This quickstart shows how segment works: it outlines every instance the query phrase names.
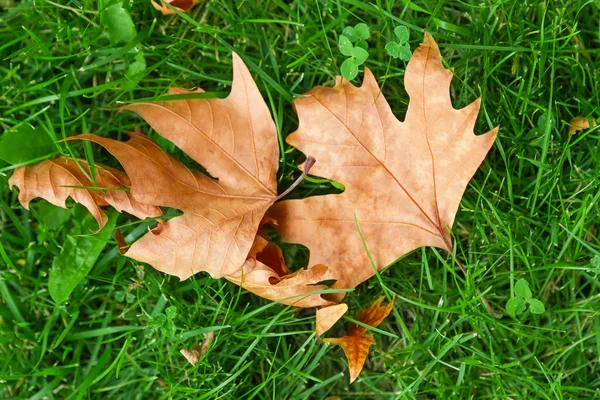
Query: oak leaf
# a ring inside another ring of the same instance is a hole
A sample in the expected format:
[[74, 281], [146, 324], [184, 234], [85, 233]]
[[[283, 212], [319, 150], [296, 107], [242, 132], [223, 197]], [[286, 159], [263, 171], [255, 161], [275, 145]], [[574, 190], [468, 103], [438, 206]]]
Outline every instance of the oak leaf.
[[[276, 176], [279, 153], [276, 128], [269, 111], [247, 68], [239, 57], [233, 53], [234, 76], [231, 93], [226, 99], [198, 99], [151, 103], [136, 103], [122, 108], [137, 112], [162, 136], [171, 141], [208, 171], [215, 179], [191, 170], [161, 149], [158, 145], [142, 134], [131, 132], [129, 141], [123, 142], [90, 134], [77, 135], [68, 140], [87, 140], [101, 145], [118, 159], [131, 181], [131, 191], [136, 200], [148, 205], [172, 207], [181, 210], [184, 214], [166, 221], [159, 232], [150, 232], [132, 244], [125, 254], [130, 257], [183, 280], [200, 271], [206, 271], [215, 279], [238, 271], [245, 262], [264, 214], [277, 198]], [[180, 89], [171, 89], [170, 94], [201, 93], [202, 89], [191, 92]]]
[[66, 208], [66, 201], [69, 197], [86, 207], [98, 222], [99, 230], [106, 224], [108, 218], [100, 207], [110, 205], [120, 212], [124, 211], [139, 218], [156, 217], [163, 214], [159, 207], [144, 204], [137, 201], [129, 190], [131, 184], [129, 178], [121, 171], [99, 164], [95, 164], [94, 175], [96, 185], [92, 182], [90, 168], [85, 160], [75, 160], [61, 156], [54, 158], [45, 160], [37, 164], [17, 168], [9, 180], [9, 187], [15, 186], [19, 188], [19, 200], [24, 208], [28, 209], [30, 201], [34, 198], [42, 198], [59, 207]]
[[[367, 358], [370, 346], [376, 343], [372, 335], [367, 332], [368, 328], [357, 324], [353, 324], [346, 335], [340, 338], [324, 338], [324, 342], [338, 345], [342, 347], [348, 361], [350, 376], [350, 384], [357, 378], [361, 371]], [[359, 321], [371, 327], [377, 327], [389, 314], [393, 307], [394, 298], [386, 306], [381, 306], [385, 296], [382, 296], [370, 306], [362, 310], [356, 318]]]
[[405, 119], [402, 123], [393, 114], [372, 73], [366, 68], [362, 87], [355, 87], [351, 82], [338, 79], [334, 87], [317, 87], [293, 102], [299, 117], [299, 129], [287, 137], [287, 142], [318, 160], [311, 173], [342, 183], [345, 187], [344, 193], [279, 202], [268, 214], [278, 221], [283, 241], [301, 243], [310, 249], [310, 263], [328, 265], [327, 279], [337, 280], [333, 288], [352, 288], [375, 274], [365, 247], [369, 250], [375, 266], [380, 270], [411, 250], [423, 246], [432, 246], [452, 251], [450, 232], [463, 192], [495, 140], [497, 127], [484, 135], [474, 136], [473, 129], [480, 105], [479, 99], [459, 111], [453, 108], [449, 94], [452, 72], [443, 67], [438, 46], [430, 35], [426, 33], [423, 44], [416, 50], [406, 68], [405, 87], [410, 99]]

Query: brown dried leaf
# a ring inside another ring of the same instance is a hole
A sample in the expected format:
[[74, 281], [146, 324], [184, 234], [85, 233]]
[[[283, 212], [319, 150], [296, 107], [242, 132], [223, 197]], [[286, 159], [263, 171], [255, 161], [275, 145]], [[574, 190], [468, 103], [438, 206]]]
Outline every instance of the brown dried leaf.
[[347, 304], [342, 303], [318, 309], [316, 312], [316, 333], [319, 338], [323, 333], [327, 332], [330, 328], [334, 326], [337, 321], [347, 312], [348, 308]]
[[593, 127], [597, 126], [597, 121], [593, 118], [588, 118], [579, 116], [573, 118], [569, 123], [568, 135], [574, 135], [578, 133], [583, 130]]
[[299, 129], [287, 137], [287, 142], [307, 154], [313, 155], [317, 161], [311, 173], [345, 184], [344, 193], [282, 202], [275, 205], [268, 214], [278, 221], [283, 241], [305, 244], [310, 249], [310, 264], [325, 264], [329, 269], [325, 279], [336, 279], [335, 288], [352, 288], [375, 274], [357, 228], [357, 222], [377, 269], [382, 269], [409, 251], [422, 246], [433, 246], [452, 251], [450, 230], [465, 188], [495, 140], [497, 128], [483, 135], [475, 136], [473, 130], [480, 104], [479, 100], [458, 111], [452, 107], [449, 91], [452, 73], [443, 67], [438, 46], [429, 34], [425, 34], [424, 42], [415, 52], [406, 68], [405, 87], [411, 99], [404, 123], [395, 118], [371, 72], [366, 68], [363, 85], [359, 87], [339, 78], [334, 88], [318, 87], [293, 102], [299, 117]]
[[[367, 328], [360, 325], [354, 324], [349, 330], [347, 335], [340, 338], [327, 338], [322, 340], [327, 343], [331, 343], [341, 346], [347, 358], [350, 372], [350, 383], [352, 383], [359, 375], [363, 367], [371, 345], [376, 344], [375, 340], [371, 334], [367, 333]], [[368, 308], [362, 310], [357, 317], [357, 320], [373, 327], [377, 327], [387, 316], [393, 308], [393, 299], [385, 306], [381, 308], [381, 304], [385, 297], [382, 296]]]
[[137, 201], [128, 190], [130, 183], [129, 178], [122, 172], [106, 166], [95, 164], [95, 180], [98, 189], [92, 188], [94, 183], [87, 177], [91, 176], [89, 168], [85, 160], [78, 160], [79, 165], [73, 160], [66, 157], [60, 156], [55, 158], [45, 160], [37, 164], [17, 168], [9, 180], [9, 187], [15, 186], [19, 188], [19, 200], [26, 210], [31, 200], [38, 197], [42, 198], [59, 207], [66, 208], [66, 200], [70, 197], [76, 202], [87, 208], [97, 221], [100, 229], [106, 224], [107, 217], [100, 207], [110, 205], [120, 212], [124, 211], [139, 218], [156, 217], [162, 215], [161, 208], [144, 204]]
[[[259, 296], [288, 305], [299, 307], [305, 307], [324, 306], [334, 304], [317, 294], [309, 294], [312, 292], [327, 289], [327, 286], [319, 285], [327, 271], [327, 266], [317, 265], [307, 269], [303, 269], [290, 274], [284, 275], [276, 271], [288, 271], [282, 259], [277, 259], [272, 254], [262, 257], [263, 252], [279, 254], [281, 250], [274, 244], [257, 235], [244, 266], [234, 273], [224, 277], [228, 280]], [[270, 261], [275, 263], [264, 264]]]
[[176, 13], [164, 4], [167, 3], [180, 11], [185, 12], [188, 11], [197, 4], [203, 0], [151, 0], [153, 7], [164, 15], [172, 15]]
[[191, 365], [195, 366], [200, 359], [207, 353], [214, 339], [214, 331], [203, 333], [204, 341], [200, 344], [188, 349], [181, 349], [180, 352], [187, 360]]
[[[174, 207], [183, 211], [183, 215], [168, 220], [159, 232], [150, 232], [131, 245], [126, 255], [139, 261], [148, 263], [159, 270], [185, 279], [200, 271], [207, 271], [215, 279], [238, 271], [245, 262], [264, 214], [276, 199], [277, 189], [278, 146], [276, 128], [269, 111], [247, 68], [239, 57], [233, 53], [234, 75], [231, 94], [226, 99], [199, 99], [152, 103], [137, 103], [123, 107], [139, 114], [161, 135], [174, 143], [218, 180], [190, 170], [142, 134], [130, 133], [130, 141], [122, 142], [89, 134], [80, 135], [70, 139], [85, 139], [102, 145], [120, 161], [131, 181], [132, 193], [138, 201], [151, 205]], [[192, 93], [179, 89], [171, 89], [172, 94]]]

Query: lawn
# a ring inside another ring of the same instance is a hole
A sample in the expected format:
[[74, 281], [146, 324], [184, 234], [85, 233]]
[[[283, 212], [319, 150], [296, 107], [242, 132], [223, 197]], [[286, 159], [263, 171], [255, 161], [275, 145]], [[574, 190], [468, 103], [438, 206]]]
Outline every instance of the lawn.
[[[398, 25], [409, 27], [412, 51], [421, 43], [425, 29], [438, 41], [446, 67], [454, 69], [451, 91], [454, 108], [462, 108], [481, 96], [482, 104], [475, 131], [480, 134], [500, 125], [498, 138], [464, 195], [452, 230], [456, 258], [467, 268], [464, 276], [450, 254], [431, 248], [416, 249], [346, 296], [350, 317], [382, 295], [396, 295], [395, 309], [374, 334], [376, 340], [361, 376], [349, 386], [347, 364], [341, 349], [315, 339], [313, 310], [297, 309], [264, 300], [222, 279], [216, 281], [203, 272], [183, 282], [120, 255], [115, 241], [110, 241], [87, 277], [75, 289], [65, 304], [55, 304], [48, 292], [48, 274], [68, 235], [81, 234], [85, 211], [77, 207], [65, 212], [37, 199], [27, 212], [6, 184], [15, 167], [0, 160], [0, 395], [7, 399], [101, 398], [120, 399], [321, 399], [472, 398], [567, 399], [600, 398], [600, 178], [599, 126], [568, 136], [568, 121], [577, 116], [600, 119], [600, 4], [597, 0], [465, 1], [320, 0], [202, 1], [187, 14], [163, 16], [146, 0], [125, 2], [138, 33], [122, 44], [109, 37], [102, 6], [92, 0], [0, 0], [0, 125], [3, 132], [30, 126], [61, 138], [88, 131], [116, 139], [137, 128], [159, 138], [139, 116], [115, 108], [132, 101], [165, 95], [169, 87], [202, 88], [220, 97], [231, 90], [231, 50], [242, 55], [266, 100], [282, 140], [299, 125], [291, 101], [317, 85], [332, 85], [345, 58], [337, 47], [343, 28], [363, 22], [370, 26], [369, 56], [364, 65], [373, 71], [396, 115], [403, 120], [408, 101], [403, 82], [406, 62], [389, 56], [385, 48]], [[522, 278], [546, 310], [527, 310], [514, 316], [506, 311], [507, 302], [522, 291], [515, 288]], [[284, 151], [279, 170], [280, 192], [290, 185], [304, 156], [281, 141]], [[340, 192], [332, 183], [311, 177], [292, 193], [297, 197]], [[73, 154], [118, 167], [118, 162], [98, 146], [72, 145]], [[201, 343], [211, 331], [215, 336], [206, 354], [193, 368], [178, 351]], [[149, 226], [123, 213], [116, 223], [129, 238], [139, 237]], [[173, 338], [151, 322], [175, 306]], [[295, 269], [306, 263], [306, 251], [291, 246], [286, 255]], [[193, 162], [164, 139], [160, 145], [193, 168]], [[339, 336], [350, 322], [347, 317], [327, 335]], [[486, 308], [485, 302], [502, 317], [497, 319]]]

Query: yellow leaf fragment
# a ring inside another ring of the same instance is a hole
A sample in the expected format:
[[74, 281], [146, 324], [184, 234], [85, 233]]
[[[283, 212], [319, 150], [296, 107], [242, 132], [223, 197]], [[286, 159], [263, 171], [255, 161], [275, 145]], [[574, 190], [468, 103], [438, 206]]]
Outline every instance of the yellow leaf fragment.
[[350, 383], [352, 383], [358, 376], [362, 370], [368, 354], [370, 346], [376, 343], [371, 334], [364, 333], [352, 336], [345, 336], [341, 338], [328, 338], [324, 339], [325, 342], [335, 344], [341, 346], [345, 354], [348, 361], [350, 376]]
[[[368, 354], [370, 346], [376, 343], [372, 335], [367, 332], [367, 328], [363, 326], [354, 324], [348, 331], [347, 335], [340, 338], [325, 338], [324, 342], [338, 345], [342, 347], [348, 361], [350, 376], [350, 384], [356, 379], [362, 370]], [[381, 304], [384, 299], [383, 295], [369, 307], [361, 311], [357, 316], [357, 320], [373, 327], [377, 327], [387, 316], [392, 311], [394, 299], [382, 308]]]
[[[357, 320], [366, 324], [372, 327], [376, 327], [388, 316], [392, 309], [395, 298], [393, 298], [386, 306], [381, 306], [382, 303], [386, 296], [382, 296], [374, 302], [371, 306], [362, 310], [357, 317]], [[351, 328], [349, 332], [363, 333], [368, 330], [363, 326], [356, 325]]]
[[316, 310], [316, 333], [319, 338], [323, 333], [324, 333], [334, 326], [337, 321], [347, 312], [348, 308], [347, 304], [338, 304]]

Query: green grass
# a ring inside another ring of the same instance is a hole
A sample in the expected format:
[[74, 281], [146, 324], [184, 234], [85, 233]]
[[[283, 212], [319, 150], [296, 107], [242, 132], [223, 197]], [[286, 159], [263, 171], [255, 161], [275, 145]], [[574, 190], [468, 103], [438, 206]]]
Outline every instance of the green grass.
[[[42, 200], [32, 203], [31, 211], [24, 210], [6, 184], [12, 167], [0, 163], [0, 398], [322, 399], [330, 395], [348, 399], [445, 398], [600, 399], [600, 271], [590, 260], [600, 255], [600, 187], [599, 127], [567, 138], [567, 122], [576, 115], [600, 117], [600, 4], [597, 0], [501, 1], [447, 1], [321, 0], [205, 1], [185, 16], [162, 17], [145, 0], [135, 1], [130, 10], [139, 34], [129, 48], [141, 43], [148, 68], [136, 86], [125, 77], [123, 60], [132, 61], [126, 50], [113, 48], [104, 32], [94, 0], [12, 2], [0, 12], [0, 125], [3, 131], [28, 123], [61, 137], [88, 131], [117, 138], [139, 126], [148, 133], [148, 126], [132, 114], [112, 110], [125, 102], [164, 95], [170, 86], [201, 87], [214, 93], [230, 90], [232, 48], [244, 57], [270, 108], [283, 138], [298, 126], [290, 101], [316, 85], [331, 84], [345, 58], [337, 50], [337, 38], [345, 26], [366, 22], [371, 28], [369, 67], [384, 85], [384, 94], [401, 120], [408, 105], [403, 83], [405, 62], [390, 59], [384, 48], [399, 23], [411, 27], [411, 49], [419, 45], [425, 26], [438, 41], [446, 64], [454, 69], [453, 106], [461, 108], [480, 96], [484, 99], [475, 132], [481, 133], [500, 124], [499, 138], [465, 193], [453, 230], [457, 257], [469, 271], [465, 279], [449, 255], [429, 248], [414, 251], [348, 295], [349, 317], [384, 293], [381, 283], [397, 298], [394, 313], [379, 327], [389, 335], [375, 334], [377, 340], [361, 376], [350, 386], [342, 349], [325, 345], [314, 337], [314, 312], [274, 304], [204, 274], [183, 282], [121, 257], [113, 242], [65, 305], [55, 305], [48, 293], [48, 270], [73, 224], [72, 219], [54, 230], [38, 219]], [[493, 309], [501, 312], [520, 278], [528, 280], [534, 297], [545, 303], [545, 313], [495, 319], [486, 310], [476, 290], [480, 289]], [[177, 336], [173, 340], [147, 326], [150, 317], [176, 305]], [[205, 331], [216, 333], [212, 347], [195, 368], [189, 366], [178, 350], [201, 342]], [[302, 155], [286, 146], [280, 167], [281, 189], [290, 184]], [[118, 222], [126, 234], [140, 235], [146, 227], [123, 214]], [[334, 191], [329, 184], [305, 182], [296, 196]], [[105, 152], [94, 146], [87, 154], [98, 162], [117, 165]], [[121, 298], [136, 278], [128, 303]], [[73, 146], [71, 151], [83, 157], [85, 148]]]

